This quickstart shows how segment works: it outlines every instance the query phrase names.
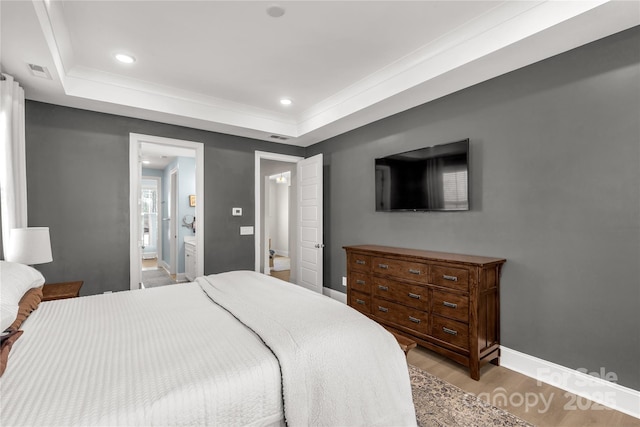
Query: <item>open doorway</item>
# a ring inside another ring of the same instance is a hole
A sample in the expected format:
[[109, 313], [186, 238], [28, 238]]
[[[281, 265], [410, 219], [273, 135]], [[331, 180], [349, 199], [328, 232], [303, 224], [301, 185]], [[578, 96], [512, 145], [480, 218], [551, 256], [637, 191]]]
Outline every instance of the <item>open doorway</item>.
[[262, 160], [262, 170], [266, 173], [274, 170], [278, 172], [265, 177], [264, 194], [264, 240], [266, 244], [266, 249], [264, 265], [264, 273], [288, 282], [295, 278], [295, 274], [291, 274], [291, 264], [295, 266], [296, 256], [294, 235], [295, 227], [295, 205], [291, 203], [293, 189], [292, 185], [292, 177], [295, 177], [295, 164], [268, 160]]
[[[306, 159], [300, 157], [255, 151], [255, 228], [255, 272], [270, 272], [269, 236], [265, 234], [266, 222], [265, 190], [270, 176], [284, 174], [283, 165], [291, 174], [289, 197], [290, 202], [288, 219], [289, 226], [290, 282], [319, 293], [323, 293], [323, 175], [323, 155], [319, 154]], [[270, 169], [270, 165], [274, 165], [274, 169]]]
[[[185, 270], [186, 245], [192, 245], [190, 264], [195, 276], [204, 275], [204, 246], [203, 229], [204, 221], [199, 222], [197, 229], [195, 219], [204, 217], [204, 172], [204, 151], [202, 143], [136, 134], [130, 134], [130, 235], [131, 289], [160, 286], [188, 280]], [[155, 268], [147, 264], [155, 257]], [[156, 182], [155, 191], [152, 182]]]
[[157, 161], [150, 168], [151, 161], [145, 159], [151, 158], [151, 153], [143, 149], [142, 154], [143, 162], [141, 188], [141, 220], [140, 229], [142, 242], [141, 251], [141, 287], [146, 288], [163, 286], [177, 283], [176, 276], [166, 269], [163, 256], [165, 247], [162, 236], [166, 234], [162, 228], [163, 209], [167, 200], [172, 201], [171, 197], [167, 198], [163, 191], [162, 183], [164, 180], [163, 171]]
[[297, 255], [296, 244], [296, 165], [301, 157], [262, 152], [256, 152], [256, 235], [255, 271], [275, 276], [292, 283], [296, 283], [296, 261]]
[[150, 175], [143, 169], [141, 188], [141, 218], [142, 260], [142, 268], [143, 272], [158, 269], [159, 252], [162, 251], [160, 214], [162, 205], [162, 177]]

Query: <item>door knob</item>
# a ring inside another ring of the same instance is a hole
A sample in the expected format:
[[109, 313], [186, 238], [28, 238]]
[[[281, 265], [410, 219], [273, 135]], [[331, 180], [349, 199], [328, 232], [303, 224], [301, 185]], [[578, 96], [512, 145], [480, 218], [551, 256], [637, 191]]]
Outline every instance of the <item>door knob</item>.
[[326, 246], [323, 244], [315, 244], [315, 248], [323, 248]]

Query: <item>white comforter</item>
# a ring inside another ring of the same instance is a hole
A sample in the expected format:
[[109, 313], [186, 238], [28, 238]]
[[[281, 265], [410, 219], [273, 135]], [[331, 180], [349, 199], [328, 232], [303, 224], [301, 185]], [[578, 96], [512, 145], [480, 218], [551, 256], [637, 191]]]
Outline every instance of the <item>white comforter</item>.
[[231, 272], [200, 278], [194, 283], [42, 303], [23, 325], [24, 333], [12, 348], [7, 369], [0, 380], [0, 424], [4, 426], [21, 425], [233, 425], [266, 426], [287, 422], [289, 426], [416, 425], [405, 358], [392, 336], [375, 323], [343, 304], [294, 285], [255, 272]]
[[405, 357], [391, 334], [361, 314], [339, 302], [277, 279], [249, 271], [218, 274], [197, 279], [207, 294], [260, 336], [277, 357], [281, 367], [286, 424], [293, 426], [395, 426], [416, 424], [410, 384]]
[[73, 425], [224, 425], [260, 425], [279, 424], [282, 420], [281, 378], [277, 360], [256, 335], [211, 301], [196, 283], [41, 303], [23, 325], [24, 333], [12, 347], [7, 369], [0, 379], [0, 426], [27, 425], [68, 426]]

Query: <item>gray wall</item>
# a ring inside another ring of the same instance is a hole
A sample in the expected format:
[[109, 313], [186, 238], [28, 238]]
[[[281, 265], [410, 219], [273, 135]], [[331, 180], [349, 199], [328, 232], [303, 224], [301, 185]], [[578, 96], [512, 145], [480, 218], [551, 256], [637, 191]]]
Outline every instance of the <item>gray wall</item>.
[[[205, 144], [205, 274], [230, 270], [254, 268], [254, 236], [239, 236], [239, 226], [254, 224], [254, 152], [258, 150], [301, 156], [305, 151], [301, 148], [118, 116], [87, 111], [31, 101], [26, 102], [26, 144], [29, 226], [50, 226], [54, 262], [37, 266], [49, 282], [84, 280], [82, 295], [129, 289], [129, 133], [139, 133], [201, 142]], [[243, 217], [231, 217], [231, 207], [243, 207]]]
[[[640, 122], [640, 28], [635, 28], [500, 77], [310, 147], [306, 155], [325, 153], [325, 285], [343, 291], [340, 278], [346, 274], [344, 245], [376, 244], [502, 257], [508, 259], [502, 274], [501, 307], [502, 342], [504, 346], [569, 367], [617, 373], [620, 384], [640, 390], [640, 267]], [[375, 213], [374, 208], [374, 158], [394, 153], [469, 137], [471, 141], [470, 187], [471, 212], [436, 213]]]

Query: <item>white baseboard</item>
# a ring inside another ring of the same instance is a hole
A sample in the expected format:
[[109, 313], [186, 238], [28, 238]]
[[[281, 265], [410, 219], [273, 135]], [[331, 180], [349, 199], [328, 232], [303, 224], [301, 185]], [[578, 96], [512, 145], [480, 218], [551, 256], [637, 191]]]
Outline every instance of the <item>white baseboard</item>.
[[501, 352], [500, 365], [535, 379], [540, 382], [546, 383], [634, 417], [640, 418], [640, 392], [614, 383], [617, 377], [614, 373], [605, 371], [603, 367], [600, 372], [589, 374], [580, 370], [575, 370], [501, 346]]
[[323, 294], [345, 304], [347, 303], [347, 298], [346, 294], [335, 290], [330, 288], [324, 287], [323, 290]]

